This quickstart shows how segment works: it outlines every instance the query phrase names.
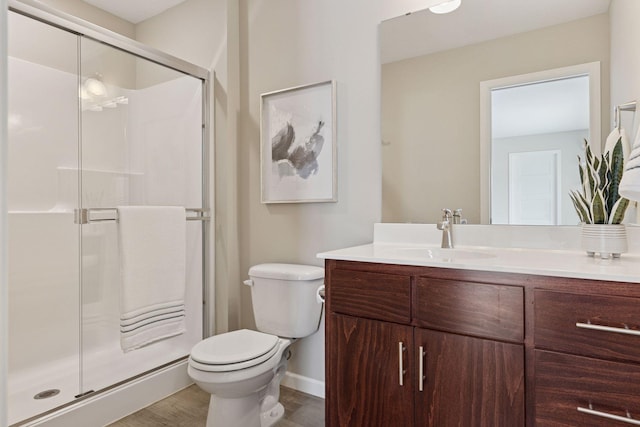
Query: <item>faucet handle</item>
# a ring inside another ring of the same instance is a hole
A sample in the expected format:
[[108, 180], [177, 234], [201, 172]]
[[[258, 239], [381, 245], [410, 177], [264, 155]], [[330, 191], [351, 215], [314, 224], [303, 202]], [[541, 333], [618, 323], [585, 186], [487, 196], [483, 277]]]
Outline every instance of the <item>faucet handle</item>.
[[460, 207], [453, 212], [453, 220], [454, 224], [460, 224], [461, 222], [462, 214], [462, 210]]
[[453, 214], [451, 209], [444, 208], [446, 209], [442, 209], [443, 215], [443, 220], [447, 220], [451, 219]]

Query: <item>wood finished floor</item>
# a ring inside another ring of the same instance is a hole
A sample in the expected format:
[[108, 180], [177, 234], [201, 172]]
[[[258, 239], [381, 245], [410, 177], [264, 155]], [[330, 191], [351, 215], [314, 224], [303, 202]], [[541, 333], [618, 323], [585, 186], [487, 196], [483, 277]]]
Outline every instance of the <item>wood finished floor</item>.
[[[204, 427], [209, 403], [209, 395], [201, 390], [195, 384], [185, 389], [126, 417], [108, 426], [109, 427]], [[284, 418], [278, 423], [276, 427], [324, 427], [324, 399], [313, 396], [281, 386], [280, 401], [285, 409]]]

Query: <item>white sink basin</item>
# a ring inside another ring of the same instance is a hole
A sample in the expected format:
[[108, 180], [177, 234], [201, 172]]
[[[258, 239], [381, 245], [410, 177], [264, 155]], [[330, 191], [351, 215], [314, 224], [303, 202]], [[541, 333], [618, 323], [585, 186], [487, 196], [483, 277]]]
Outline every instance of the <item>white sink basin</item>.
[[401, 257], [441, 260], [449, 261], [458, 260], [482, 259], [493, 258], [496, 256], [495, 255], [487, 252], [476, 251], [452, 248], [454, 249], [429, 248], [412, 247], [408, 248], [396, 248], [391, 251]]

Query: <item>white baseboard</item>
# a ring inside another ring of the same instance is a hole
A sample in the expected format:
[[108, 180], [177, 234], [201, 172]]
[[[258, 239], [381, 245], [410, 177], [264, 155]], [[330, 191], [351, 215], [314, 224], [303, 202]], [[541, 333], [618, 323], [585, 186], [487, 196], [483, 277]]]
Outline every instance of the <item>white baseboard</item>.
[[284, 378], [282, 380], [281, 385], [321, 398], [325, 399], [325, 382], [286, 371]]
[[80, 426], [96, 426], [107, 425], [143, 408], [176, 392], [190, 385], [192, 381], [187, 374], [187, 361], [185, 360], [95, 396], [26, 424], [24, 427], [30, 426], [57, 427]]

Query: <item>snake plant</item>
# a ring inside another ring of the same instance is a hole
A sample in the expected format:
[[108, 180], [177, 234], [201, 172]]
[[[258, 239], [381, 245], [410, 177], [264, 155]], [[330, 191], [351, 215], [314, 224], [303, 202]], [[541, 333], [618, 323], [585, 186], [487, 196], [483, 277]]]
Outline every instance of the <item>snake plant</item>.
[[585, 141], [585, 162], [578, 155], [578, 162], [580, 177], [582, 185], [580, 190], [570, 190], [570, 196], [581, 222], [589, 224], [620, 224], [624, 217], [627, 208], [629, 204], [629, 200], [620, 196], [618, 192], [619, 184], [622, 177], [624, 160], [621, 139], [618, 139], [614, 149], [599, 156], [594, 156], [586, 140]]

